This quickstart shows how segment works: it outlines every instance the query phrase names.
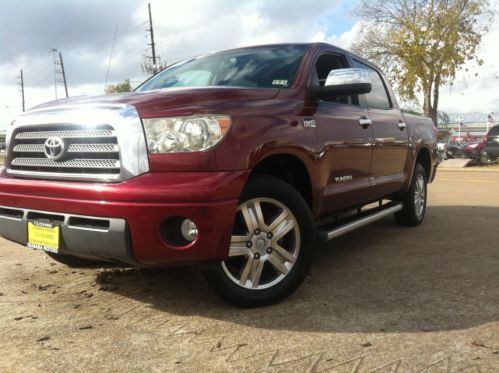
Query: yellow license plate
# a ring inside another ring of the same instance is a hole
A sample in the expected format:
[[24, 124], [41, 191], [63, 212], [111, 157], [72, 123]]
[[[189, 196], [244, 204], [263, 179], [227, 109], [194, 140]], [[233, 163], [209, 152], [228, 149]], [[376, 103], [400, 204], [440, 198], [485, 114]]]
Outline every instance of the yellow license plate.
[[60, 242], [60, 227], [56, 225], [47, 222], [29, 221], [28, 224], [28, 241], [27, 246], [30, 248], [57, 253], [59, 252]]

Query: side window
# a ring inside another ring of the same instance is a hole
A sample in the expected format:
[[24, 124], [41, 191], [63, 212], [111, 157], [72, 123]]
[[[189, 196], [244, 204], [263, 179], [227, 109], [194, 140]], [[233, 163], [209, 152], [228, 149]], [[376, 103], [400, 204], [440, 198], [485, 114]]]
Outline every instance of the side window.
[[364, 96], [366, 96], [367, 105], [369, 108], [384, 109], [390, 109], [391, 107], [390, 101], [388, 97], [386, 89], [382, 79], [378, 72], [370, 67], [358, 61], [354, 60], [355, 67], [367, 69], [368, 70], [372, 85], [372, 91]]
[[[331, 70], [346, 68], [348, 67], [347, 63], [344, 57], [335, 54], [327, 53], [319, 57], [316, 63], [316, 76], [317, 80], [312, 84], [316, 85], [324, 86], [328, 75]], [[327, 101], [347, 104], [358, 105], [358, 96], [343, 96], [341, 97], [336, 97], [332, 99], [328, 99]]]

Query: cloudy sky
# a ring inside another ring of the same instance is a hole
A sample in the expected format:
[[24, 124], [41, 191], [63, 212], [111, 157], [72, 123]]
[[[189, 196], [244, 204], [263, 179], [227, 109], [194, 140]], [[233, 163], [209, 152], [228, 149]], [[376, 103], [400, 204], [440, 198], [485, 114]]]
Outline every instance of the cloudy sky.
[[[49, 51], [55, 47], [63, 56], [70, 96], [103, 93], [114, 33], [117, 26], [117, 36], [109, 71], [108, 83], [117, 83], [129, 77], [135, 86], [147, 76], [140, 70], [145, 56], [149, 54], [147, 27], [147, 2], [151, 2], [157, 51], [163, 61], [168, 63], [197, 54], [240, 46], [278, 42], [326, 41], [348, 49], [359, 27], [351, 12], [357, 1], [349, 0], [202, 0], [163, 1], [117, 0], [0, 0], [0, 130], [20, 112], [21, 106], [18, 78], [21, 67], [24, 73], [26, 108], [55, 98], [53, 54]], [[499, 80], [499, 27], [496, 23], [484, 41], [480, 53], [485, 62], [484, 66], [459, 74], [453, 85], [444, 88], [440, 108], [447, 112], [490, 111], [499, 112], [499, 95], [496, 90]], [[64, 94], [62, 83], [57, 81], [57, 94], [60, 99]]]

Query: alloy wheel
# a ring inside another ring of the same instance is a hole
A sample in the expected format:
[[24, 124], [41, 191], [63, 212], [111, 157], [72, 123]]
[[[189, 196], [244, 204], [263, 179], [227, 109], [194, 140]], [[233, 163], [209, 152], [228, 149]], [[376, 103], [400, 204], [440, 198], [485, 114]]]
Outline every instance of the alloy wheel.
[[265, 289], [274, 286], [286, 278], [294, 266], [298, 258], [301, 244], [300, 229], [295, 216], [285, 205], [275, 199], [267, 198], [254, 198], [240, 204], [237, 209], [235, 223], [229, 251], [229, 257], [221, 265], [227, 276], [236, 284], [246, 289], [257, 290]]
[[425, 181], [424, 177], [420, 172], [417, 176], [414, 194], [414, 198], [415, 212], [419, 219], [422, 215], [424, 211], [425, 203], [426, 192]]

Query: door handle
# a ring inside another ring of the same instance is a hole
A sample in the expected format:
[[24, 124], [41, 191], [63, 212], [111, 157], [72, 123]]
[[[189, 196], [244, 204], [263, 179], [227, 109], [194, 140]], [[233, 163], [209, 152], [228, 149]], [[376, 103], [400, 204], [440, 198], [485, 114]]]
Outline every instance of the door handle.
[[372, 125], [373, 124], [372, 120], [367, 118], [363, 116], [359, 120], [359, 125], [363, 127], [365, 129]]
[[400, 120], [399, 121], [397, 125], [400, 130], [402, 130], [406, 129], [407, 125], [407, 123]]

